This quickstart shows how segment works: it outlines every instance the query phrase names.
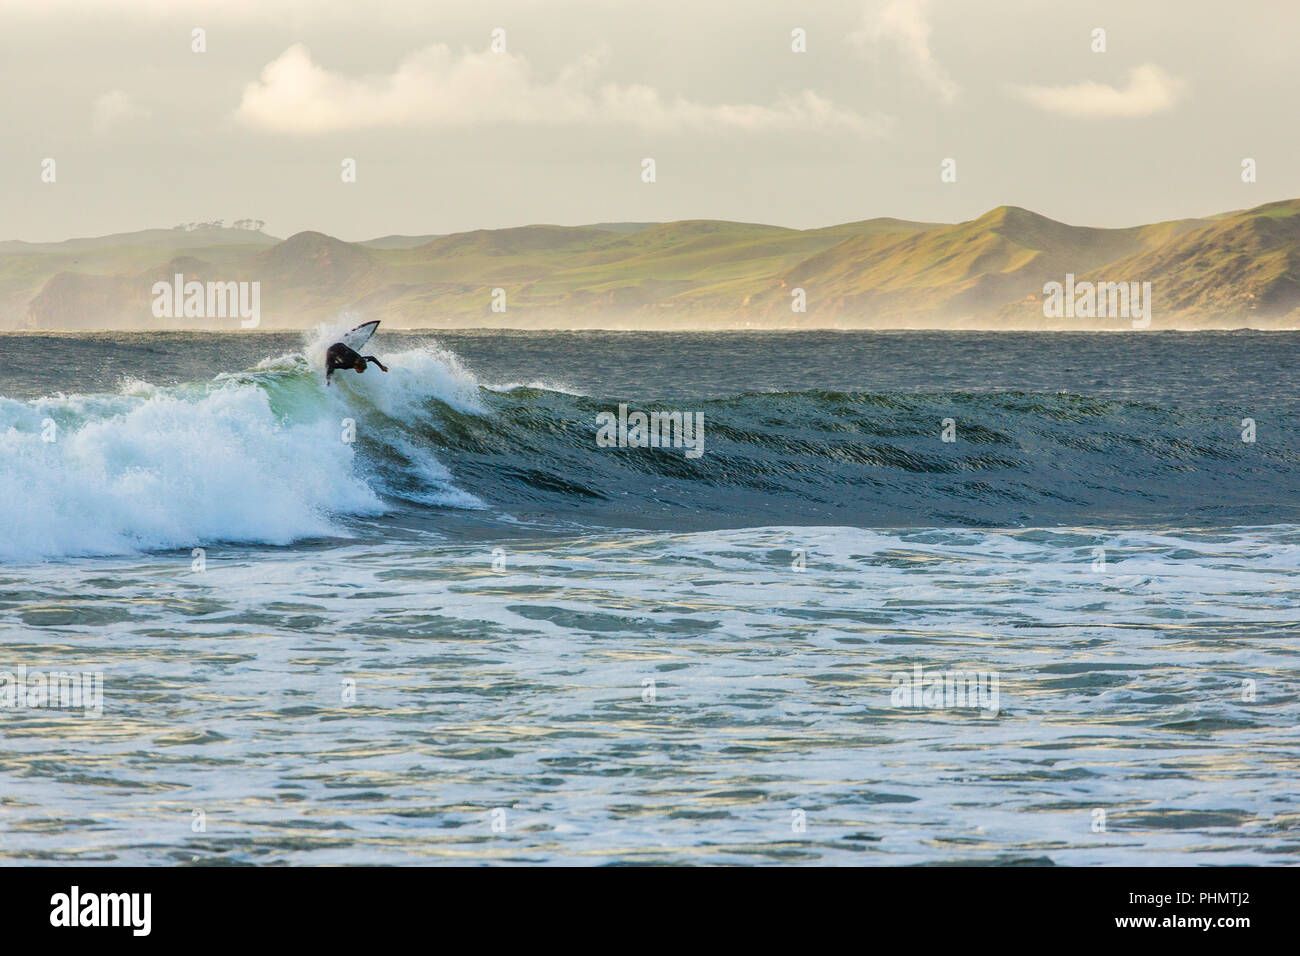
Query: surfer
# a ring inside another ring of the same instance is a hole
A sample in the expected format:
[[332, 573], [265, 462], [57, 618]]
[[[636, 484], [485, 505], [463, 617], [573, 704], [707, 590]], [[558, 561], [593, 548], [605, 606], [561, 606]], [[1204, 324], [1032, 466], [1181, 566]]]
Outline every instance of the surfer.
[[326, 355], [326, 379], [328, 384], [333, 371], [341, 369], [353, 369], [359, 373], [364, 373], [368, 362], [372, 362], [385, 372], [389, 370], [374, 355], [362, 356], [342, 342], [336, 342], [328, 348]]
[[356, 350], [364, 346], [379, 325], [378, 321], [364, 323], [351, 330], [343, 336], [341, 341], [336, 342], [329, 347], [326, 354], [326, 378], [328, 386], [333, 371], [340, 369], [353, 369], [359, 373], [364, 373], [368, 362], [372, 362], [385, 372], [389, 369], [373, 355], [363, 356]]

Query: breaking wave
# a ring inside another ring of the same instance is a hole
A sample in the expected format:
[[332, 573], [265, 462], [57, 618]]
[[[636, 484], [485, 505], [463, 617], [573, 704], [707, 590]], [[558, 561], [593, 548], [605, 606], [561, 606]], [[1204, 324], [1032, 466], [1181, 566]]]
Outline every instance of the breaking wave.
[[[1296, 521], [1300, 503], [1300, 457], [1287, 444], [1244, 443], [1233, 416], [1062, 393], [1004, 392], [986, 393], [752, 392], [675, 409], [704, 415], [705, 454], [690, 459], [679, 449], [599, 448], [596, 415], [617, 409], [619, 398], [576, 394], [566, 388], [483, 384], [453, 355], [432, 343], [386, 356], [391, 372], [343, 373], [326, 388], [322, 356], [338, 330], [321, 328], [299, 352], [266, 359], [249, 369], [169, 388], [129, 380], [114, 394], [60, 395], [33, 401], [0, 400], [0, 560], [13, 561], [192, 547], [221, 541], [275, 544], [353, 533], [351, 519], [397, 512], [425, 517], [472, 512], [506, 520], [561, 520], [590, 526], [681, 529], [799, 524], [868, 527], [1007, 527], [1074, 524], [1220, 526]], [[946, 418], [955, 442], [942, 439]]]

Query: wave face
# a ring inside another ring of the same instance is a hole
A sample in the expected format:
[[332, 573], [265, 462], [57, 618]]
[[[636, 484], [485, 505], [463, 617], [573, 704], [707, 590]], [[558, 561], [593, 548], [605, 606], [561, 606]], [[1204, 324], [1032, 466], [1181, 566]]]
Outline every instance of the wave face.
[[[486, 399], [492, 414], [471, 416], [448, 411], [419, 425], [425, 439], [455, 463], [457, 479], [512, 510], [571, 511], [633, 526], [702, 527], [785, 523], [874, 527], [949, 526], [1005, 527], [1106, 522], [1127, 525], [1168, 522], [1216, 525], [1294, 521], [1300, 487], [1300, 455], [1274, 438], [1243, 443], [1239, 418], [1227, 412], [1181, 410], [1067, 394], [1003, 393], [878, 394], [859, 392], [750, 393], [678, 407], [704, 416], [705, 453], [695, 460], [668, 449], [595, 448], [596, 414], [616, 409], [616, 402], [535, 389], [519, 389]], [[955, 442], [943, 442], [944, 420], [952, 420]], [[661, 406], [642, 403], [632, 406], [648, 412]]]
[[396, 426], [386, 440], [386, 457], [402, 453], [406, 480], [420, 487], [409, 497], [430, 504], [478, 507], [477, 499], [458, 491], [431, 451], [405, 444], [401, 422], [418, 422], [430, 402], [468, 414], [477, 410], [477, 388], [458, 373], [454, 360], [426, 351], [398, 354], [392, 375], [323, 385], [323, 351], [315, 367], [301, 354], [264, 361], [252, 370], [165, 389], [129, 380], [117, 394], [59, 396], [26, 402], [0, 398], [0, 497], [22, 505], [0, 511], [0, 561], [192, 547], [215, 542], [252, 542], [281, 545], [307, 538], [348, 534], [339, 517], [377, 515], [390, 510], [385, 483], [375, 478], [366, 452], [372, 439], [350, 440], [352, 427], [363, 436], [368, 428]]
[[[680, 449], [597, 447], [597, 415], [618, 410], [619, 396], [578, 395], [552, 387], [484, 386], [451, 353], [427, 343], [386, 355], [392, 372], [342, 373], [326, 388], [322, 370], [324, 347], [336, 330], [322, 330], [299, 352], [265, 360], [245, 371], [169, 388], [130, 380], [115, 394], [75, 394], [25, 401], [0, 398], [0, 493], [11, 506], [0, 512], [0, 561], [192, 547], [217, 542], [284, 544], [314, 537], [364, 535], [367, 517], [385, 514], [451, 523], [470, 513], [478, 520], [682, 530], [803, 524], [867, 527], [1004, 527], [1077, 524], [1217, 526], [1295, 522], [1300, 498], [1300, 455], [1272, 427], [1247, 444], [1236, 411], [1097, 399], [1070, 393], [997, 392], [876, 393], [861, 391], [754, 392], [668, 404], [632, 401], [631, 410], [700, 413], [704, 424], [704, 454], [691, 459]], [[942, 441], [944, 419], [952, 419], [955, 442]]]

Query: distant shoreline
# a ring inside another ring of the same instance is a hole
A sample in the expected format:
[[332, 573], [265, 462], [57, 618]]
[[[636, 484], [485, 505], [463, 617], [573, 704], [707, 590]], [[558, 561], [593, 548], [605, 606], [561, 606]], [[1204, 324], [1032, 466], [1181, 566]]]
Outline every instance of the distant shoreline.
[[[500, 326], [475, 327], [434, 327], [381, 329], [381, 333], [411, 335], [465, 335], [488, 334], [533, 335], [566, 334], [602, 334], [653, 335], [698, 334], [710, 335], [729, 334], [796, 335], [813, 333], [903, 335], [920, 333], [935, 334], [1062, 335], [1104, 335], [1143, 336], [1167, 334], [1190, 335], [1208, 333], [1292, 334], [1300, 332], [1300, 327], [1235, 326], [1155, 328], [1136, 330], [1105, 328], [1056, 328], [914, 327], [890, 328], [871, 327], [851, 328], [836, 327], [712, 328], [661, 328], [639, 329], [598, 327], [538, 328], [530, 329]], [[120, 329], [72, 329], [0, 330], [0, 337], [86, 337], [140, 335], [178, 336], [201, 335], [265, 336], [278, 335], [298, 335], [312, 332], [313, 328], [249, 329]]]
[[1300, 259], [1300, 198], [1206, 218], [1169, 221], [1116, 230], [1071, 226], [1019, 207], [1001, 206], [967, 222], [950, 225], [877, 218], [811, 230], [716, 220], [678, 220], [619, 232], [597, 226], [530, 226], [449, 234], [415, 246], [349, 243], [319, 232], [301, 232], [282, 241], [244, 229], [164, 230], [77, 240], [72, 247], [0, 247], [0, 328], [16, 331], [138, 330], [204, 326], [221, 333], [242, 322], [253, 331], [311, 329], [322, 323], [379, 318], [387, 328], [667, 331], [953, 329], [1003, 331], [1294, 329], [1300, 327], [1300, 282], [1288, 265]]

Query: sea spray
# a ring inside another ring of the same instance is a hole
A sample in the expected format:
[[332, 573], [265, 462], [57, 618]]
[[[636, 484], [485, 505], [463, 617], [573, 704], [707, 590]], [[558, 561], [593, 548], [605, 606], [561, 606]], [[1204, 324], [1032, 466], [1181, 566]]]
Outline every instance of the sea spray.
[[0, 495], [11, 505], [0, 511], [0, 562], [188, 547], [217, 541], [285, 544], [308, 537], [348, 535], [338, 517], [374, 515], [387, 510], [385, 485], [359, 459], [358, 447], [340, 437], [344, 418], [356, 419], [363, 440], [403, 452], [403, 474], [420, 484], [420, 492], [406, 497], [441, 506], [481, 508], [482, 502], [458, 489], [431, 449], [402, 435], [421, 418], [423, 405], [435, 400], [470, 414], [482, 409], [473, 378], [438, 352], [412, 348], [396, 355], [394, 374], [369, 376], [346, 390], [325, 390], [321, 373], [298, 354], [264, 360], [253, 369], [219, 374], [212, 380], [165, 387], [127, 378], [118, 394], [76, 395], [21, 402], [0, 398]]

